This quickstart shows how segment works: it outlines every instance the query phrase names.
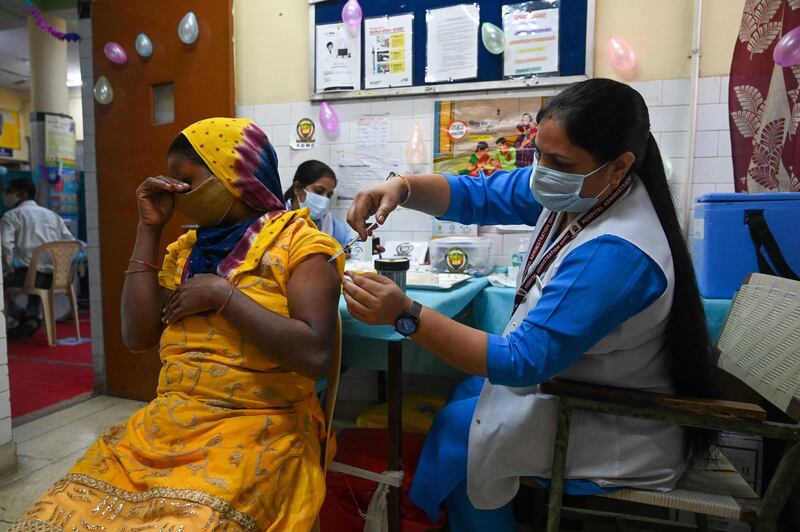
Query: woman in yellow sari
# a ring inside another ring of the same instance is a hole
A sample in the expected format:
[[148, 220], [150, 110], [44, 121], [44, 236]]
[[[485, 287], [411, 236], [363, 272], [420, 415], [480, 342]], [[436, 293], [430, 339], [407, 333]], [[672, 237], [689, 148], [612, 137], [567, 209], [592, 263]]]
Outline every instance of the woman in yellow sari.
[[[56, 483], [13, 525], [12, 530], [199, 531], [205, 530], [302, 531], [311, 529], [324, 498], [325, 486], [320, 454], [324, 436], [322, 412], [315, 394], [315, 381], [325, 374], [335, 336], [337, 304], [343, 260], [331, 265], [326, 260], [339, 249], [335, 240], [314, 228], [306, 210], [284, 212], [276, 155], [265, 134], [249, 119], [212, 118], [191, 125], [172, 143], [168, 155], [169, 176], [149, 177], [137, 190], [140, 223], [124, 286], [122, 306], [123, 336], [128, 347], [137, 352], [159, 344], [162, 363], [156, 398], [122, 425], [111, 428], [87, 451], [65, 478]], [[156, 266], [161, 231], [176, 209], [200, 225], [169, 246], [161, 268]]]

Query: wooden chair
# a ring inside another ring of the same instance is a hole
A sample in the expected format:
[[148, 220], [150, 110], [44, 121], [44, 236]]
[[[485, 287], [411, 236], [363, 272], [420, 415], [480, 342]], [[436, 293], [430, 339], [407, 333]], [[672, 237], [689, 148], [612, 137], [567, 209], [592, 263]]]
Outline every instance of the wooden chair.
[[[49, 346], [54, 346], [56, 342], [56, 325], [54, 303], [54, 298], [57, 293], [65, 293], [69, 299], [76, 331], [76, 338], [80, 340], [80, 326], [76, 291], [73, 283], [75, 271], [73, 267], [73, 259], [81, 251], [81, 244], [77, 241], [58, 241], [41, 245], [35, 251], [30, 263], [24, 285], [16, 288], [7, 288], [7, 293], [9, 298], [19, 295], [35, 296], [41, 299], [48, 342]], [[44, 289], [35, 287], [36, 273], [43, 260], [49, 255], [53, 270], [53, 278], [50, 288]]]
[[[333, 435], [333, 419], [336, 401], [338, 393], [341, 372], [342, 352], [342, 326], [341, 317], [337, 314], [337, 328], [331, 360], [327, 378], [326, 397], [325, 399], [324, 410], [326, 437], [321, 449], [321, 457], [323, 473], [326, 474], [329, 465], [328, 456], [328, 451], [330, 442]], [[319, 518], [318, 517], [312, 528], [312, 532], [319, 532], [320, 528]]]
[[[575, 508], [562, 507], [562, 492], [564, 485], [571, 411], [578, 410], [676, 423], [683, 426], [744, 433], [787, 442], [787, 446], [761, 500], [720, 452], [708, 463], [690, 468], [671, 492], [625, 489], [602, 496], [656, 507], [694, 512], [700, 528], [704, 528], [708, 515], [748, 522], [759, 532], [774, 532], [777, 528], [777, 520], [800, 473], [800, 424], [768, 422], [765, 410], [754, 404], [673, 396], [560, 381], [543, 384], [542, 392], [559, 396], [560, 404], [547, 515], [547, 532], [559, 531], [560, 516], [615, 524], [619, 527], [625, 524], [648, 529], [693, 530], [697, 527], [666, 520]], [[800, 282], [754, 273], [738, 291], [717, 347], [719, 356], [716, 366], [740, 380], [795, 420], [800, 422]], [[522, 478], [522, 485], [539, 486], [533, 478]]]

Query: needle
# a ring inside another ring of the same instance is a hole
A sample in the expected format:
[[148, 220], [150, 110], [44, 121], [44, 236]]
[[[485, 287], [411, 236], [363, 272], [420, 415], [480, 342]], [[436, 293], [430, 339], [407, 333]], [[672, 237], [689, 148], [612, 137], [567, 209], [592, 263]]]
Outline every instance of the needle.
[[[338, 257], [344, 253], [353, 245], [360, 240], [360, 236], [357, 235], [343, 246], [337, 253], [330, 257], [328, 261], [330, 263], [334, 262]], [[367, 228], [367, 233], [379, 227], [379, 225], [376, 221]]]

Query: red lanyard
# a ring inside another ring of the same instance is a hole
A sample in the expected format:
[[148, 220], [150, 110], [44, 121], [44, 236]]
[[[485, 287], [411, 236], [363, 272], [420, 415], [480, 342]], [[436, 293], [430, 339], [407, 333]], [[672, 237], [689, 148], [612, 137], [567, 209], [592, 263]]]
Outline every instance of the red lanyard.
[[551, 212], [545, 221], [528, 256], [522, 278], [522, 282], [515, 297], [513, 315], [538, 278], [547, 270], [561, 250], [576, 237], [579, 232], [602, 214], [618, 201], [631, 186], [633, 181], [632, 175], [628, 175], [603, 201], [582, 215], [571, 224], [565, 233], [543, 256], [534, 269], [530, 271], [540, 251], [547, 241], [555, 223], [557, 212]]

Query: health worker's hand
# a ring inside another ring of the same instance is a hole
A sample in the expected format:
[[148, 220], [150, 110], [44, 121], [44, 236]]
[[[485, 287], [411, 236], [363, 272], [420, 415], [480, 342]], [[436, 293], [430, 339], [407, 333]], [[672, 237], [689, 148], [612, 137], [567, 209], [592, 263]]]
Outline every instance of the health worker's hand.
[[392, 178], [380, 184], [368, 188], [357, 193], [348, 212], [347, 219], [348, 224], [358, 233], [363, 241], [373, 232], [367, 232], [367, 221], [373, 214], [378, 224], [383, 225], [389, 214], [393, 211], [405, 200], [408, 191], [403, 180], [399, 178]]
[[358, 274], [347, 272], [343, 279], [343, 290], [348, 309], [352, 316], [362, 322], [369, 325], [394, 325], [398, 318], [411, 307], [412, 301], [395, 283], [386, 277], [371, 273]]

